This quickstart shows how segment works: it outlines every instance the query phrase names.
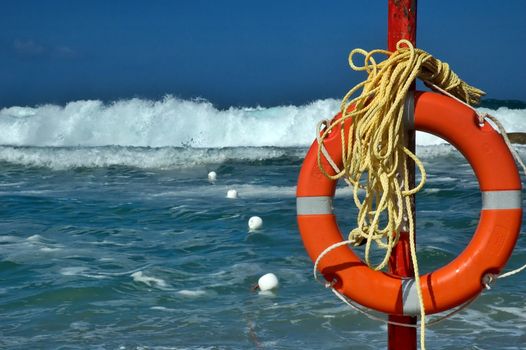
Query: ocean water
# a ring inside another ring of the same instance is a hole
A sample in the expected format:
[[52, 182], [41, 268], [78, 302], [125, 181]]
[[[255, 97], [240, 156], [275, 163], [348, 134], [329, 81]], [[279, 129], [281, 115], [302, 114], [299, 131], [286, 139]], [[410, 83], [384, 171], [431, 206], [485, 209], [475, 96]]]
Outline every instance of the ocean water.
[[[0, 111], [0, 349], [385, 349], [387, 325], [368, 319], [345, 306], [329, 291], [312, 279], [312, 263], [305, 252], [295, 223], [295, 190], [297, 175], [319, 119], [331, 117], [339, 109], [337, 100], [320, 100], [304, 106], [217, 109], [205, 100], [187, 101], [168, 96], [159, 102], [134, 99], [105, 104], [99, 101], [75, 101], [64, 106], [12, 107]], [[424, 190], [417, 197], [418, 262], [425, 273], [451, 261], [467, 244], [477, 224], [481, 199], [471, 168], [456, 150], [431, 135], [418, 135], [417, 153], [423, 160], [430, 178]], [[526, 349], [526, 273], [501, 280], [469, 307], [450, 319], [428, 329], [427, 346], [431, 349]], [[502, 103], [485, 110], [499, 117], [509, 131], [526, 131], [526, 109], [505, 107]], [[354, 222], [349, 190], [340, 185], [335, 203], [341, 229], [348, 232]], [[268, 272], [276, 273], [281, 287], [273, 293], [259, 293], [251, 289], [260, 276]], [[507, 269], [526, 263], [526, 237], [521, 236]], [[256, 214], [264, 220], [263, 228], [250, 233], [246, 221]], [[237, 189], [240, 198], [226, 199], [228, 189]], [[218, 173], [214, 184], [206, 179], [209, 170]], [[526, 147], [518, 146], [519, 153], [526, 158]]]

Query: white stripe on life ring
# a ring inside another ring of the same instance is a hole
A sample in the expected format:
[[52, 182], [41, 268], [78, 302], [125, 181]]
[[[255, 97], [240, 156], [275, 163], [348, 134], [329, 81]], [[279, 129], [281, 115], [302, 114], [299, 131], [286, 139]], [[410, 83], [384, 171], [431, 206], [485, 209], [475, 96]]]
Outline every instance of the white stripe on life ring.
[[503, 190], [499, 191], [482, 191], [482, 210], [490, 210], [517, 209], [521, 209], [522, 199], [521, 190]]
[[312, 196], [308, 197], [297, 197], [296, 201], [297, 215], [322, 215], [333, 214], [333, 207], [332, 203], [333, 197], [329, 196]]

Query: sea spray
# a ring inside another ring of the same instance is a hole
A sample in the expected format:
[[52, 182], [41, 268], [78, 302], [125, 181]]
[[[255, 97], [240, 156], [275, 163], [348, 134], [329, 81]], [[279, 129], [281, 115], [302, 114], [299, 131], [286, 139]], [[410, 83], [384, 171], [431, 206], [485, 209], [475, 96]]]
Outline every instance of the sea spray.
[[183, 100], [170, 96], [158, 101], [136, 99], [122, 100], [107, 104], [95, 100], [70, 102], [64, 106], [46, 105], [35, 107], [11, 107], [0, 110], [0, 145], [51, 147], [84, 147], [107, 146], [160, 147], [192, 147], [203, 148], [275, 146], [286, 147], [306, 145], [312, 141], [316, 124], [321, 118], [331, 118], [338, 110], [338, 101], [332, 99], [318, 100], [304, 106], [286, 106], [246, 108], [233, 107], [223, 110], [216, 109], [211, 103], [204, 100]]
[[[319, 120], [331, 118], [338, 111], [339, 101], [332, 99], [318, 100], [302, 106], [288, 106], [218, 109], [206, 100], [184, 100], [170, 96], [158, 101], [135, 99], [122, 100], [106, 104], [98, 100], [70, 102], [64, 106], [48, 105], [33, 107], [12, 107], [0, 109], [0, 161], [20, 165], [61, 169], [124, 166], [151, 169], [159, 168], [163, 169], [184, 168], [235, 161], [257, 161], [280, 160], [288, 162], [302, 162], [306, 149], [315, 140], [315, 125]], [[526, 131], [526, 109], [515, 109], [502, 106], [495, 109], [480, 108], [481, 112], [493, 114], [501, 120], [508, 132]], [[417, 146], [426, 146], [444, 145], [444, 141], [433, 135], [417, 132]], [[450, 147], [430, 150], [424, 149], [424, 153], [431, 154], [435, 152], [455, 152]]]
[[[339, 111], [339, 101], [334, 99], [317, 100], [302, 106], [284, 106], [247, 108], [233, 107], [226, 109], [218, 109], [206, 100], [183, 100], [167, 95], [164, 99], [157, 101], [137, 99], [122, 100], [107, 104], [97, 100], [77, 101], [68, 103], [64, 106], [46, 105], [35, 107], [14, 107], [0, 109], [0, 145], [8, 146], [61, 147], [95, 147], [104, 146], [149, 147], [155, 148], [164, 147], [219, 148], [230, 147], [305, 147], [311, 144], [314, 138], [315, 126], [319, 120], [332, 118]], [[503, 106], [495, 110], [480, 108], [480, 112], [493, 114], [501, 120], [508, 132], [526, 131], [526, 109], [511, 109]], [[419, 145], [436, 144], [442, 142], [428, 135], [418, 135]]]

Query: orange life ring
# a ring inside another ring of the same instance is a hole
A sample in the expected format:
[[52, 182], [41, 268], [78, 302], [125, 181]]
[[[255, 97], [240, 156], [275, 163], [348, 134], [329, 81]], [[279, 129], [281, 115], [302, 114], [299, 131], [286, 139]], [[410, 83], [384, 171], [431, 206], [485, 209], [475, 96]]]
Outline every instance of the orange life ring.
[[[518, 237], [522, 218], [520, 177], [512, 156], [500, 135], [487, 123], [480, 127], [476, 114], [471, 109], [445, 96], [429, 92], [416, 92], [414, 103], [414, 129], [437, 135], [455, 146], [467, 159], [475, 172], [482, 195], [482, 207], [478, 227], [467, 247], [449, 264], [420, 277], [420, 282], [426, 315], [441, 312], [463, 304], [481, 292], [483, 288], [482, 280], [486, 274], [498, 274], [509, 259]], [[319, 262], [319, 271], [330, 281], [336, 280], [334, 288], [359, 304], [384, 313], [396, 315], [418, 315], [420, 310], [414, 279], [396, 276], [385, 272], [372, 270], [348, 246], [340, 246], [329, 253]], [[300, 172], [297, 187], [297, 220], [304, 245], [313, 262], [328, 247], [343, 240], [332, 208], [332, 201], [337, 183], [323, 175], [317, 165], [317, 140], [308, 151]], [[342, 167], [341, 150], [341, 139], [337, 130], [324, 141], [325, 147], [337, 165]], [[335, 174], [325, 158], [321, 163], [329, 174]]]

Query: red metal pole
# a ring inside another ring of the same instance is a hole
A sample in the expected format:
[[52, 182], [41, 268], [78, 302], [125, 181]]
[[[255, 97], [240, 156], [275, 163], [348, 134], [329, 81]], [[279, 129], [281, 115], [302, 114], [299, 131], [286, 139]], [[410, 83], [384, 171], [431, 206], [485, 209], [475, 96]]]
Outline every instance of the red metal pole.
[[[388, 50], [395, 51], [397, 42], [402, 39], [406, 39], [416, 46], [417, 0], [388, 0]], [[401, 232], [399, 242], [393, 250], [389, 264], [389, 268], [390, 272], [400, 276], [410, 277], [414, 277], [414, 272], [410, 254], [409, 241], [409, 234], [406, 232]], [[417, 333], [416, 328], [412, 328], [393, 325], [388, 325], [388, 350], [417, 350]], [[389, 320], [395, 322], [415, 325], [417, 321], [416, 317], [389, 315]], [[415, 148], [415, 132], [411, 130], [406, 132], [407, 147], [414, 152]], [[410, 172], [410, 186], [414, 187], [414, 165], [410, 161], [408, 165]], [[411, 201], [414, 213], [414, 196]]]
[[416, 38], [417, 0], [388, 0], [388, 50], [392, 51], [396, 50], [396, 45], [399, 40], [404, 39], [409, 40], [414, 45], [416, 45]]

